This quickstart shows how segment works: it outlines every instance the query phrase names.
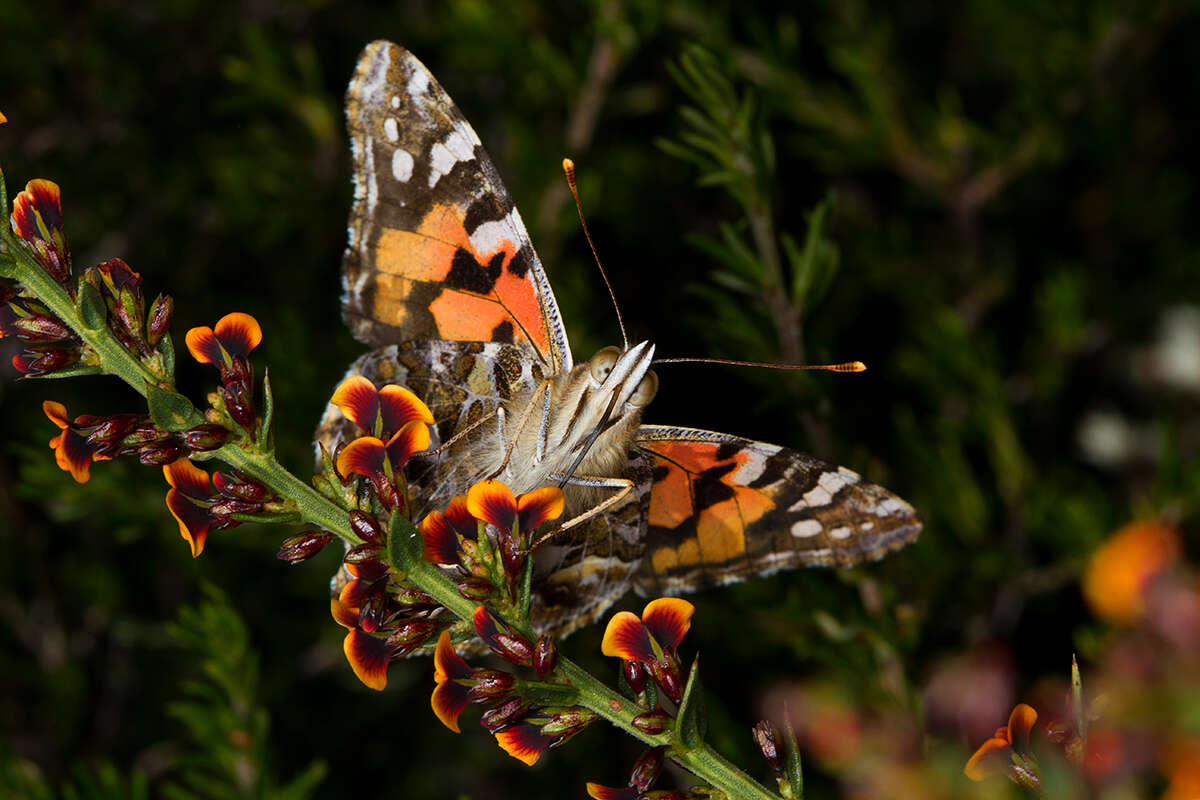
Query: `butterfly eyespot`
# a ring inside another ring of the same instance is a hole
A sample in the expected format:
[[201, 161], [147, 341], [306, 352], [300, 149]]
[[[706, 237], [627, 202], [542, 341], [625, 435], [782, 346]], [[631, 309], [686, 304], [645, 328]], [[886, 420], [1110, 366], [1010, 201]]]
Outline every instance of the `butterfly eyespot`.
[[630, 405], [640, 408], [649, 404], [656, 395], [658, 386], [657, 374], [652, 371], [648, 371], [642, 379], [628, 401]]
[[621, 356], [621, 349], [615, 346], [609, 346], [598, 351], [589, 361], [590, 374], [596, 382], [602, 382], [610, 374], [613, 367]]

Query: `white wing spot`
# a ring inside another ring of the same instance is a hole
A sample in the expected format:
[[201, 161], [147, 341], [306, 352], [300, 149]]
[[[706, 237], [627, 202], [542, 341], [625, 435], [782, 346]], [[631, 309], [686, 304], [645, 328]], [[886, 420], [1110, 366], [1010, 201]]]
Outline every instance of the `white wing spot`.
[[394, 177], [401, 182], [407, 182], [412, 176], [414, 165], [414, 159], [412, 155], [403, 149], [398, 149], [393, 152], [392, 163], [392, 172]]
[[398, 124], [395, 118], [389, 116], [384, 122], [384, 131], [388, 140], [393, 143], [397, 142], [399, 138]]
[[812, 519], [805, 519], [795, 522], [791, 527], [791, 533], [794, 537], [801, 538], [807, 538], [815, 536], [822, 533], [823, 527], [819, 521]]
[[816, 507], [828, 505], [832, 502], [833, 497], [829, 490], [819, 485], [804, 494], [802, 499], [805, 504], [810, 507]]
[[515, 207], [505, 219], [488, 221], [479, 225], [469, 236], [471, 244], [477, 254], [486, 258], [501, 250], [506, 242], [511, 244], [515, 249], [520, 238], [516, 234], [512, 219], [516, 212]]
[[852, 533], [852, 529], [847, 526], [840, 526], [830, 530], [830, 536], [835, 539], [845, 539], [850, 537]]
[[431, 188], [458, 163], [472, 160], [474, 156], [474, 146], [471, 139], [478, 140], [468, 125], [458, 127], [449, 133], [443, 141], [435, 143], [430, 149], [430, 155], [431, 167], [428, 184]]
[[874, 527], [874, 523], [869, 521], [859, 522], [860, 529], [865, 532], [872, 530]]
[[393, 95], [390, 101], [392, 109], [398, 109], [400, 105], [401, 101], [399, 95]]
[[424, 69], [414, 69], [409, 79], [406, 90], [410, 97], [417, 100], [427, 92], [429, 84], [429, 75]]
[[827, 490], [831, 494], [835, 493], [845, 486], [852, 482], [839, 473], [831, 472], [825, 472], [818, 478], [818, 484]]

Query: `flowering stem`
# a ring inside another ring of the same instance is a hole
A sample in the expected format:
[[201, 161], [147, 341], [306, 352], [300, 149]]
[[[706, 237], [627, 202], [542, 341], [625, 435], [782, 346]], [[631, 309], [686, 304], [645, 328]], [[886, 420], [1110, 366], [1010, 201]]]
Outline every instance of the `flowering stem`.
[[[686, 750], [673, 748], [671, 732], [652, 735], [635, 728], [633, 718], [647, 709], [610, 689], [577, 664], [560, 658], [555, 672], [578, 692], [577, 704], [591, 710], [650, 747], [666, 747], [669, 758], [732, 798], [755, 800], [778, 800], [778, 796], [768, 791], [705, 744]], [[98, 354], [101, 369], [120, 378], [145, 397], [151, 384], [170, 389], [173, 376], [157, 376], [123, 347], [106, 327], [89, 327], [66, 291], [21, 246], [10, 229], [0, 230], [0, 276], [17, 279]], [[351, 527], [347, 512], [286, 470], [260, 442], [230, 442], [207, 454], [254, 478], [296, 503], [299, 516], [355, 546], [363, 543]], [[455, 585], [434, 565], [420, 560], [407, 571], [408, 579], [461, 619], [472, 621], [476, 603], [462, 596]]]

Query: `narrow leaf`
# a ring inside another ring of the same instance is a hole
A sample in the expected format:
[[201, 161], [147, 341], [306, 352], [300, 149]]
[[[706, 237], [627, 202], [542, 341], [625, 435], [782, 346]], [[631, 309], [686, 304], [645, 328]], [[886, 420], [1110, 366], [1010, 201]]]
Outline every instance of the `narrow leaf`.
[[95, 286], [87, 282], [82, 282], [79, 288], [77, 304], [82, 323], [87, 331], [96, 331], [103, 330], [107, 324], [107, 311], [104, 301]]
[[422, 561], [424, 545], [418, 530], [409, 519], [398, 511], [392, 514], [388, 532], [387, 549], [389, 562], [394, 569], [406, 573], [410, 571]]
[[147, 401], [151, 417], [156, 425], [163, 430], [174, 432], [183, 431], [203, 423], [204, 419], [196, 410], [188, 398], [175, 392], [147, 383]]
[[698, 675], [698, 666], [699, 656], [693, 662], [675, 722], [675, 741], [678, 747], [687, 750], [695, 749], [703, 742], [706, 726], [706, 721]]

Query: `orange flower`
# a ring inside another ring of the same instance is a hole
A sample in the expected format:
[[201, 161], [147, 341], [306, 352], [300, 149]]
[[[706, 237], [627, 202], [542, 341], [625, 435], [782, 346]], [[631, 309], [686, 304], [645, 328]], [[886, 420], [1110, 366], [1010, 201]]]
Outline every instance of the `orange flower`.
[[1161, 520], [1145, 520], [1128, 524], [1115, 533], [1094, 552], [1083, 577], [1082, 588], [1087, 602], [1099, 617], [1118, 624], [1131, 624], [1143, 617], [1146, 611], [1144, 593], [1147, 584], [1178, 558], [1180, 553], [1179, 533], [1175, 527]]
[[980, 781], [989, 775], [1005, 773], [1012, 764], [1012, 757], [1014, 753], [1023, 759], [1027, 758], [1029, 752], [1029, 740], [1030, 732], [1038, 716], [1036, 710], [1026, 704], [1020, 703], [1012, 711], [1007, 725], [998, 729], [993, 736], [982, 744], [965, 765], [964, 772], [972, 781]]
[[63, 431], [49, 441], [49, 446], [55, 450], [56, 463], [62, 469], [71, 473], [74, 480], [79, 483], [86, 483], [90, 477], [90, 466], [93, 461], [110, 459], [112, 457], [99, 454], [96, 446], [92, 445], [82, 433], [73, 427], [62, 404], [52, 401], [44, 401], [43, 410], [47, 417]]
[[391, 383], [377, 390], [371, 381], [359, 374], [345, 379], [335, 391], [330, 402], [341, 410], [345, 417], [356, 424], [365, 434], [387, 440], [411, 422], [418, 420], [426, 425], [435, 423], [432, 414], [424, 402], [406, 388]]
[[690, 602], [679, 598], [659, 598], [645, 605], [641, 618], [628, 611], [617, 612], [609, 621], [602, 642], [602, 654], [647, 664], [651, 664], [661, 658], [663, 652], [674, 652], [689, 629], [694, 607]]
[[247, 358], [252, 350], [260, 344], [262, 339], [262, 330], [256, 319], [250, 315], [239, 311], [223, 316], [216, 324], [215, 329], [204, 326], [194, 327], [187, 332], [185, 339], [188, 350], [199, 363], [210, 363], [216, 365], [224, 371], [234, 358]]
[[515, 523], [519, 531], [526, 532], [549, 520], [560, 517], [564, 508], [564, 496], [562, 490], [556, 487], [545, 487], [533, 490], [516, 497], [508, 486], [498, 480], [487, 480], [474, 484], [469, 490], [467, 496], [467, 508], [475, 518], [493, 525], [501, 532], [512, 532]]

